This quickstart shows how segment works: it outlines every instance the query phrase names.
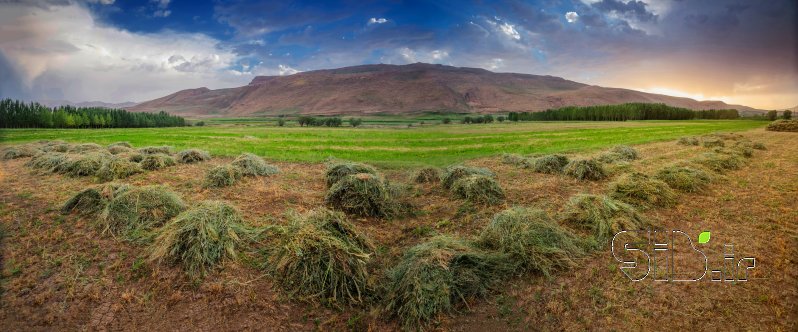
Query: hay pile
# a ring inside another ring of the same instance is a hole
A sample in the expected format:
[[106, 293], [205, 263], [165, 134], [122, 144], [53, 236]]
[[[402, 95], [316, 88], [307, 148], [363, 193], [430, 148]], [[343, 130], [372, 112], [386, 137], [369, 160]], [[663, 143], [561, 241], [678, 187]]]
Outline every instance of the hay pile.
[[105, 151], [98, 151], [96, 152], [91, 152], [86, 154], [70, 156], [68, 161], [61, 165], [57, 168], [59, 172], [73, 177], [86, 176], [94, 176], [100, 169], [112, 156], [111, 154]]
[[593, 181], [605, 179], [607, 177], [607, 173], [602, 164], [592, 159], [577, 159], [569, 162], [563, 170], [563, 173], [576, 179], [581, 180], [589, 180]]
[[120, 145], [112, 145], [107, 148], [107, 149], [110, 153], [115, 155], [122, 154], [132, 153], [134, 151], [132, 148]]
[[685, 192], [697, 192], [708, 186], [713, 180], [713, 176], [702, 167], [697, 165], [686, 164], [682, 165], [673, 165], [667, 166], [661, 169], [656, 173], [655, 178], [664, 182], [670, 187], [677, 190]]
[[65, 142], [61, 141], [50, 141], [42, 146], [39, 150], [46, 152], [67, 152], [71, 149], [71, 145]]
[[370, 288], [368, 284], [369, 274], [367, 269], [374, 247], [370, 240], [356, 230], [354, 225], [347, 221], [343, 214], [325, 209], [318, 209], [300, 217], [294, 217], [291, 223], [285, 228], [278, 244], [268, 257], [268, 267], [280, 285], [291, 293], [310, 298], [321, 298], [323, 302], [332, 304], [343, 303], [360, 303]]
[[83, 153], [93, 151], [104, 150], [104, 148], [98, 144], [92, 143], [82, 143], [84, 144], [79, 144], [75, 145], [70, 148], [69, 152], [78, 153]]
[[343, 162], [339, 162], [337, 163], [333, 163], [328, 165], [325, 175], [326, 183], [328, 188], [331, 187], [340, 180], [347, 176], [362, 173], [377, 175], [376, 169], [371, 166], [359, 163]]
[[205, 151], [197, 149], [189, 149], [181, 151], [177, 154], [177, 160], [181, 163], [187, 164], [200, 162], [207, 161], [211, 159], [211, 157], [209, 153]]
[[245, 226], [238, 210], [225, 202], [217, 201], [203, 201], [181, 213], [162, 227], [150, 248], [151, 252], [150, 261], [165, 261], [175, 264], [179, 264], [188, 275], [195, 279], [202, 278], [214, 267], [225, 259], [236, 260], [239, 249], [245, 245], [245, 241], [253, 232]]
[[595, 239], [600, 243], [605, 243], [611, 239], [614, 235], [623, 230], [634, 230], [645, 229], [651, 226], [650, 222], [637, 212], [635, 208], [628, 204], [603, 195], [598, 195], [580, 194], [571, 198], [562, 215], [563, 220], [583, 228], [591, 230]]
[[472, 167], [460, 165], [456, 165], [447, 167], [441, 179], [443, 187], [447, 189], [451, 189], [455, 182], [460, 179], [473, 175], [481, 175], [489, 177], [494, 177], [495, 175], [489, 170], [484, 168]]
[[769, 131], [788, 132], [798, 132], [798, 120], [785, 120], [777, 120], [769, 124], [765, 129]]
[[27, 145], [20, 145], [18, 146], [7, 147], [2, 150], [2, 160], [8, 160], [21, 158], [30, 157], [34, 156], [38, 151], [37, 149]]
[[478, 242], [481, 247], [508, 254], [519, 270], [539, 272], [549, 277], [554, 270], [577, 265], [573, 259], [583, 254], [578, 238], [566, 229], [561, 227], [542, 210], [526, 208], [512, 208], [497, 213], [481, 233]]
[[721, 147], [725, 147], [725, 143], [722, 139], [718, 138], [710, 137], [708, 137], [703, 139], [703, 146], [707, 148]]
[[126, 155], [128, 159], [129, 160], [133, 162], [139, 162], [143, 161], [144, 157], [144, 155], [140, 153], [136, 152], [131, 152], [133, 153], [126, 154]]
[[517, 166], [525, 166], [529, 164], [528, 158], [525, 157], [518, 154], [511, 154], [506, 153], [502, 154], [502, 163]]
[[64, 164], [68, 162], [69, 158], [65, 153], [57, 152], [42, 152], [37, 154], [30, 159], [25, 165], [28, 167], [46, 172], [51, 173], [57, 172]]
[[140, 165], [143, 169], [152, 171], [172, 166], [176, 164], [175, 160], [171, 156], [163, 154], [151, 154], [144, 156], [136, 155], [143, 158], [140, 161]]
[[250, 153], [243, 153], [236, 158], [231, 164], [233, 166], [239, 169], [240, 173], [244, 176], [264, 176], [273, 175], [279, 173], [279, 168], [276, 167], [265, 162], [262, 158]]
[[124, 235], [128, 238], [136, 239], [144, 232], [161, 225], [185, 210], [186, 206], [182, 199], [176, 194], [163, 186], [144, 186], [130, 189], [114, 197], [100, 219], [104, 227], [104, 231], [108, 231], [115, 235]]
[[68, 201], [64, 203], [60, 209], [62, 213], [67, 214], [76, 211], [80, 214], [86, 215], [103, 211], [115, 197], [131, 189], [131, 186], [124, 184], [111, 183], [88, 188], [72, 196]]
[[435, 319], [439, 314], [452, 312], [456, 305], [463, 303], [472, 297], [485, 295], [489, 289], [513, 270], [514, 266], [507, 255], [479, 250], [465, 240], [448, 236], [437, 236], [424, 243], [415, 246], [407, 250], [397, 265], [388, 271], [385, 289], [386, 310], [394, 316], [398, 317], [405, 329], [414, 330]]
[[413, 182], [418, 183], [434, 183], [439, 182], [441, 177], [441, 173], [438, 168], [430, 167], [425, 167], [415, 172], [412, 178]]
[[693, 146], [697, 146], [701, 144], [698, 138], [694, 137], [683, 137], [679, 139], [677, 143], [681, 145]]
[[105, 159], [101, 167], [97, 170], [96, 175], [99, 180], [104, 181], [110, 181], [116, 179], [122, 179], [132, 175], [144, 172], [141, 166], [137, 163], [132, 162], [126, 159], [117, 157], [110, 157]]
[[491, 177], [483, 175], [471, 175], [455, 181], [451, 188], [452, 193], [456, 198], [463, 199], [471, 203], [477, 204], [492, 205], [500, 204], [504, 201], [505, 197], [504, 191], [496, 180]]
[[552, 154], [550, 155], [546, 155], [535, 158], [531, 163], [531, 167], [533, 171], [541, 173], [546, 173], [551, 174], [562, 173], [565, 166], [570, 162], [567, 156], [556, 154]]
[[667, 207], [675, 205], [677, 196], [675, 192], [664, 182], [640, 173], [636, 172], [623, 175], [611, 184], [609, 188], [610, 196], [614, 198], [629, 204], [641, 207]]
[[333, 184], [326, 195], [325, 199], [325, 203], [334, 208], [350, 214], [361, 216], [369, 216], [383, 218], [389, 218], [394, 216], [399, 213], [398, 205], [385, 182], [379, 177], [375, 175], [367, 173], [358, 173], [358, 174], [346, 176]]
[[241, 171], [238, 168], [231, 165], [222, 165], [211, 168], [206, 174], [205, 179], [205, 187], [224, 187], [233, 185], [237, 181], [242, 177]]
[[762, 150], [767, 150], [766, 146], [763, 143], [759, 142], [754, 142], [752, 146], [753, 149]]
[[109, 149], [115, 147], [121, 147], [128, 148], [132, 149], [134, 147], [128, 142], [116, 142], [109, 145], [108, 146]]
[[736, 170], [741, 168], [745, 161], [739, 156], [735, 154], [727, 154], [711, 152], [709, 153], [705, 153], [692, 160], [696, 163], [718, 173], [723, 173], [729, 170]]
[[612, 163], [622, 161], [626, 161], [626, 162], [634, 160], [639, 159], [639, 155], [637, 151], [633, 148], [629, 146], [623, 145], [619, 145], [614, 147], [609, 151], [604, 153], [599, 156], [598, 160], [605, 163]]
[[148, 146], [150, 147], [145, 147], [138, 149], [139, 152], [146, 155], [149, 154], [165, 154], [169, 155], [172, 154], [174, 149], [170, 146]]

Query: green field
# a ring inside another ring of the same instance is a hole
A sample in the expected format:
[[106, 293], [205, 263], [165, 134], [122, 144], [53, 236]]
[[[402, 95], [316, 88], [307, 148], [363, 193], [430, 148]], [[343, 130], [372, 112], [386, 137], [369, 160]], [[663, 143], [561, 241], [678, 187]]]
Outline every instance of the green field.
[[318, 162], [331, 157], [367, 162], [385, 167], [430, 165], [441, 166], [469, 159], [505, 153], [535, 154], [540, 153], [590, 151], [617, 144], [634, 144], [675, 139], [682, 136], [703, 134], [719, 131], [741, 131], [765, 126], [767, 122], [747, 120], [696, 120], [690, 121], [570, 122], [530, 122], [463, 125], [457, 124], [407, 128], [396, 127], [374, 128], [278, 127], [261, 124], [243, 123], [196, 127], [124, 129], [14, 129], [0, 130], [0, 140], [3, 145], [46, 139], [59, 139], [71, 142], [90, 142], [108, 144], [119, 141], [127, 141], [138, 147], [153, 145], [169, 145], [179, 149], [194, 147], [207, 150], [216, 155], [234, 156], [242, 152], [251, 152], [274, 160]]

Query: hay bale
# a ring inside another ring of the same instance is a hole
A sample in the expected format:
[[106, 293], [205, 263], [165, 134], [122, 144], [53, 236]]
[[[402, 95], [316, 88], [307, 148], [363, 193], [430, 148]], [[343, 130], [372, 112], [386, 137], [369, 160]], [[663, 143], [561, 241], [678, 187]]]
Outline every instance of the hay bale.
[[61, 213], [67, 214], [76, 211], [80, 214], [85, 215], [96, 213], [104, 210], [115, 197], [133, 188], [126, 184], [110, 183], [85, 189], [71, 197], [60, 209]]
[[491, 177], [483, 175], [472, 175], [467, 177], [458, 179], [452, 186], [451, 191], [456, 198], [463, 199], [471, 203], [477, 204], [492, 205], [500, 204], [504, 201], [505, 197], [504, 191], [496, 180]]
[[398, 207], [388, 187], [382, 179], [375, 175], [367, 173], [360, 173], [353, 175], [349, 175], [336, 182], [328, 191], [325, 199], [325, 203], [334, 208], [350, 214], [361, 216], [369, 216], [383, 218], [387, 218], [395, 216], [398, 212]]
[[139, 152], [146, 155], [149, 154], [165, 154], [169, 155], [173, 153], [173, 147], [169, 146], [147, 146], [149, 147], [145, 147], [138, 149]]
[[[143, 157], [140, 161], [141, 168], [147, 170], [158, 170], [167, 167], [174, 166], [176, 163], [173, 157], [163, 154], [150, 154]], [[141, 154], [137, 156], [142, 156]]]
[[419, 329], [442, 313], [449, 313], [459, 304], [474, 296], [483, 296], [509, 273], [513, 270], [514, 266], [507, 255], [479, 250], [467, 241], [449, 236], [437, 236], [406, 251], [398, 264], [387, 272], [387, 281], [385, 287], [385, 296], [386, 310], [393, 316], [397, 317], [405, 329], [410, 330]]
[[581, 194], [572, 197], [566, 207], [562, 215], [562, 220], [586, 229], [591, 230], [595, 239], [601, 243], [605, 243], [611, 239], [617, 233], [624, 230], [636, 230], [645, 229], [651, 226], [650, 222], [632, 206], [618, 200], [602, 195]]
[[607, 177], [607, 173], [603, 166], [598, 162], [592, 159], [576, 159], [578, 160], [573, 160], [568, 163], [563, 170], [563, 173], [579, 180], [589, 180], [593, 181], [605, 179]]
[[640, 173], [636, 172], [623, 175], [611, 184], [609, 188], [610, 196], [626, 203], [641, 207], [667, 207], [675, 205], [676, 201], [676, 193], [664, 182]]
[[108, 231], [115, 235], [124, 235], [129, 238], [137, 238], [141, 232], [145, 232], [153, 228], [158, 227], [168, 220], [178, 215], [186, 209], [186, 205], [178, 195], [164, 186], [145, 186], [130, 189], [113, 198], [100, 219], [104, 227], [104, 231]]
[[59, 166], [56, 171], [70, 176], [76, 177], [83, 176], [93, 176], [99, 171], [103, 164], [107, 162], [111, 155], [105, 151], [99, 151], [86, 154], [74, 156], [71, 156], [68, 161]]
[[239, 249], [245, 245], [245, 241], [253, 232], [245, 226], [239, 211], [234, 207], [225, 202], [219, 201], [202, 201], [164, 224], [150, 247], [150, 261], [166, 261], [172, 264], [179, 264], [191, 278], [198, 279], [204, 277], [213, 268], [226, 259], [235, 260]]
[[231, 165], [222, 165], [211, 168], [206, 174], [205, 179], [205, 187], [224, 187], [234, 185], [242, 176], [241, 172], [238, 168]]
[[709, 137], [703, 139], [703, 146], [707, 148], [721, 147], [725, 147], [725, 143], [722, 139]]
[[197, 149], [188, 149], [179, 152], [177, 156], [177, 160], [181, 163], [185, 163], [187, 164], [200, 162], [207, 161], [211, 159], [211, 157], [209, 153], [205, 151]]
[[485, 168], [472, 167], [461, 165], [454, 165], [446, 168], [441, 179], [442, 184], [444, 188], [449, 189], [452, 187], [457, 180], [473, 175], [481, 175], [491, 177], [495, 177], [495, 175], [489, 170]]
[[362, 173], [366, 173], [376, 175], [378, 174], [375, 168], [371, 166], [359, 163], [343, 162], [335, 163], [328, 165], [325, 175], [326, 183], [328, 188], [333, 186], [337, 182], [347, 176]]
[[96, 173], [96, 176], [102, 181], [108, 181], [116, 179], [123, 179], [135, 174], [141, 173], [144, 171], [140, 165], [123, 158], [115, 157], [106, 158]]
[[430, 167], [426, 167], [416, 171], [413, 175], [412, 180], [416, 183], [435, 183], [440, 181], [441, 176], [441, 172], [438, 168]]
[[551, 155], [546, 155], [535, 158], [531, 163], [531, 167], [533, 171], [541, 173], [553, 174], [562, 173], [564, 167], [568, 164], [569, 160], [566, 156], [558, 154], [549, 154]]
[[682, 137], [678, 140], [677, 144], [689, 146], [696, 146], [700, 145], [700, 142], [698, 138], [694, 137]]
[[2, 152], [2, 160], [8, 160], [28, 157], [32, 157], [39, 152], [39, 150], [27, 145], [20, 145], [4, 148]]
[[105, 149], [100, 145], [95, 143], [94, 143], [84, 143], [80, 144], [77, 144], [71, 147], [69, 151], [69, 152], [76, 153], [82, 153], [101, 150]]
[[685, 192], [697, 192], [705, 188], [713, 181], [713, 177], [702, 167], [694, 165], [687, 164], [683, 165], [675, 165], [667, 166], [661, 169], [656, 173], [655, 178], [664, 182], [670, 187], [677, 190]]
[[739, 156], [735, 154], [727, 154], [712, 152], [709, 153], [705, 153], [692, 160], [696, 163], [718, 173], [723, 173], [729, 170], [736, 170], [741, 168], [745, 161]]
[[579, 247], [579, 239], [566, 229], [561, 227], [542, 210], [517, 207], [498, 212], [480, 234], [477, 242], [481, 247], [508, 254], [511, 260], [517, 264], [517, 269], [521, 271], [535, 271], [549, 277], [554, 270], [571, 267], [576, 265], [574, 258], [583, 254], [583, 250]]
[[786, 120], [780, 119], [782, 120], [777, 120], [769, 124], [765, 129], [769, 131], [786, 132], [798, 132], [798, 120]]
[[127, 147], [118, 145], [113, 145], [115, 146], [109, 146], [107, 149], [110, 153], [115, 155], [129, 153], [136, 151], [131, 148]]
[[133, 147], [129, 142], [116, 142], [109, 145], [108, 146], [109, 149], [115, 147], [122, 147], [130, 149], [134, 148]]
[[369, 276], [368, 267], [374, 247], [370, 240], [356, 230], [355, 226], [346, 220], [344, 214], [324, 209], [318, 209], [300, 217], [295, 217], [285, 229], [278, 244], [268, 257], [268, 266], [278, 283], [288, 292], [306, 297], [320, 298], [327, 303], [361, 303], [369, 288], [368, 282]]
[[236, 158], [232, 163], [233, 166], [238, 168], [243, 176], [267, 176], [276, 174], [280, 172], [278, 167], [270, 165], [259, 156], [249, 153], [243, 153]]
[[43, 152], [37, 154], [30, 159], [25, 165], [33, 169], [42, 170], [46, 172], [53, 172], [69, 161], [68, 157], [65, 153], [57, 152]]

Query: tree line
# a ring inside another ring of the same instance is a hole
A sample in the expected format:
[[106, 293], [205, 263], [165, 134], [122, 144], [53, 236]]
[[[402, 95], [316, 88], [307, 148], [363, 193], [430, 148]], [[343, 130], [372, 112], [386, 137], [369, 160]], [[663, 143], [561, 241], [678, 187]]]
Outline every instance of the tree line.
[[[324, 117], [302, 116], [297, 117], [297, 122], [301, 127], [308, 126], [315, 126], [319, 127], [323, 126], [332, 127], [338, 127], [342, 126], [344, 122], [342, 118], [338, 117]], [[349, 125], [353, 127], [359, 127], [363, 122], [361, 118], [349, 118], [348, 121]], [[285, 126], [285, 120], [281, 118], [278, 121], [278, 126]]]
[[510, 112], [507, 120], [514, 121], [616, 121], [639, 120], [679, 120], [702, 119], [735, 119], [739, 118], [738, 110], [708, 110], [698, 111], [661, 104], [641, 103], [628, 103], [617, 105], [583, 106], [572, 106], [538, 112]]
[[85, 107], [63, 106], [51, 108], [34, 102], [28, 103], [17, 100], [5, 99], [0, 101], [0, 128], [126, 128], [186, 126], [187, 122], [184, 118], [163, 112], [155, 113], [145, 113], [131, 112], [121, 109], [112, 109], [100, 107]]

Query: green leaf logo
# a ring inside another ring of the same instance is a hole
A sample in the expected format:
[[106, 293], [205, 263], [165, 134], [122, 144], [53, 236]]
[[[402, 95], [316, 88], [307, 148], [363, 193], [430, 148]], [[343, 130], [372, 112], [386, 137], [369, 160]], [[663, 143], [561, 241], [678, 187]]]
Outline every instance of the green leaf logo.
[[710, 233], [709, 231], [705, 231], [701, 233], [700, 234], [698, 238], [698, 243], [702, 244], [707, 243], [709, 242], [710, 238]]

